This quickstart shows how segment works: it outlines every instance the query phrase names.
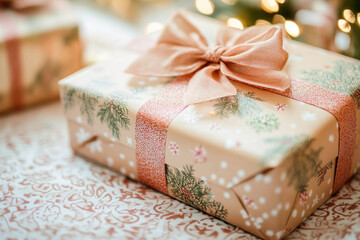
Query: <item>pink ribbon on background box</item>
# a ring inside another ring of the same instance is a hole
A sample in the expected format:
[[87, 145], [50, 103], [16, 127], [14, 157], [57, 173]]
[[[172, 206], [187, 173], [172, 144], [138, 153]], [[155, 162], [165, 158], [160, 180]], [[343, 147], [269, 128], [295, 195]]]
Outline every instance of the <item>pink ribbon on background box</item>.
[[0, 23], [1, 29], [6, 39], [5, 46], [6, 51], [9, 64], [10, 76], [10, 86], [11, 104], [14, 109], [20, 109], [23, 105], [23, 95], [22, 76], [22, 72], [20, 52], [20, 40], [18, 35], [17, 26], [13, 19], [7, 15], [5, 15], [2, 9], [4, 7], [9, 7], [14, 10], [21, 11], [29, 8], [38, 7], [46, 4], [47, 0], [0, 0]]
[[169, 84], [156, 95], [142, 106], [137, 115], [135, 128], [137, 168], [139, 180], [144, 183], [162, 192], [167, 193], [165, 170], [165, 157], [167, 129], [172, 119], [190, 104], [203, 102], [236, 94], [236, 89], [230, 81], [237, 81], [270, 91], [323, 109], [333, 114], [339, 123], [339, 131], [340, 139], [338, 161], [333, 189], [335, 193], [351, 176], [352, 157], [355, 149], [356, 135], [356, 105], [350, 96], [307, 83], [303, 81], [289, 78], [286, 73], [282, 71], [288, 59], [288, 54], [283, 48], [283, 29], [278, 26], [255, 26], [242, 31], [224, 27], [219, 30], [217, 37], [216, 47], [210, 48], [206, 40], [197, 29], [190, 23], [182, 12], [178, 12], [165, 27], [155, 46], [129, 66], [126, 72], [144, 76], [170, 77], [175, 76], [179, 77]]

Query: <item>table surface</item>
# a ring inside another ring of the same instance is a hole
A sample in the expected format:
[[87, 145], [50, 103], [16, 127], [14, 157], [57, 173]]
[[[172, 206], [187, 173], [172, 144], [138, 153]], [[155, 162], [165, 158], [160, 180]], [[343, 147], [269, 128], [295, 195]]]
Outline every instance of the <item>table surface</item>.
[[[80, 157], [74, 156], [69, 145], [66, 121], [60, 103], [55, 102], [0, 117], [0, 239], [14, 238], [23, 239], [186, 239], [258, 239], [237, 228], [221, 221], [123, 176]], [[290, 235], [286, 239], [360, 239], [360, 172], [334, 196], [323, 205]]]

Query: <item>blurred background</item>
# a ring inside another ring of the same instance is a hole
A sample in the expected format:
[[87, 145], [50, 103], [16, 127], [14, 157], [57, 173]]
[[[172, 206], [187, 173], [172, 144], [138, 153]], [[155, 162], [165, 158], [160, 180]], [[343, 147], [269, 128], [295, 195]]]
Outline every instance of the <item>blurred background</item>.
[[180, 8], [184, 8], [219, 20], [231, 26], [242, 29], [253, 25], [284, 24], [286, 32], [294, 39], [309, 44], [328, 50], [346, 55], [360, 60], [360, 1], [356, 0], [72, 0], [81, 17], [83, 27], [82, 31], [87, 39], [92, 39], [88, 43], [87, 57], [94, 60], [107, 56], [109, 52], [105, 50], [110, 47], [114, 50], [140, 33], [149, 33], [161, 30], [163, 24], [173, 12]]

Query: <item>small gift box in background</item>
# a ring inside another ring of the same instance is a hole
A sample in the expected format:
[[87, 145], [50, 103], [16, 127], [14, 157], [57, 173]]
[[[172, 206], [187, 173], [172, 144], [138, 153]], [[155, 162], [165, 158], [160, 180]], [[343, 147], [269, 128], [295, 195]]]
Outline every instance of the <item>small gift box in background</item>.
[[[117, 57], [91, 66], [61, 81], [62, 98], [70, 131], [71, 145], [75, 152], [96, 161], [223, 220], [265, 239], [282, 239], [323, 203], [360, 167], [359, 128], [359, 102], [360, 65], [358, 61], [289, 40], [283, 40], [280, 27], [262, 27], [250, 28], [244, 31], [225, 29], [218, 36], [216, 48], [209, 48], [206, 39], [187, 19], [191, 20], [210, 40], [221, 26], [217, 21], [179, 12], [165, 28], [155, 49], [151, 50], [143, 57], [134, 51], [125, 50]], [[125, 73], [125, 69], [150, 76], [142, 77]], [[169, 76], [181, 76], [175, 79]]]
[[0, 1], [0, 113], [12, 109], [18, 109], [23, 107], [57, 98], [59, 94], [58, 92], [57, 81], [74, 72], [82, 67], [82, 48], [79, 36], [77, 20], [68, 3], [64, 1], [43, 0], [41, 1]]

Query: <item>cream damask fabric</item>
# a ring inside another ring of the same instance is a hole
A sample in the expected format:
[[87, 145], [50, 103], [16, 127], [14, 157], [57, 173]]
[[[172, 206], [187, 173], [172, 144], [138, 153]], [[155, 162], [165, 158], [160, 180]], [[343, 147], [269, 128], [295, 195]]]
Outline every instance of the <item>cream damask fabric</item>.
[[[0, 239], [158, 239], [256, 239], [255, 237], [169, 197], [130, 180], [103, 167], [73, 155], [69, 145], [65, 119], [59, 102], [0, 117]], [[360, 239], [360, 172], [334, 196], [323, 205], [286, 239]]]

